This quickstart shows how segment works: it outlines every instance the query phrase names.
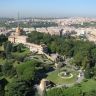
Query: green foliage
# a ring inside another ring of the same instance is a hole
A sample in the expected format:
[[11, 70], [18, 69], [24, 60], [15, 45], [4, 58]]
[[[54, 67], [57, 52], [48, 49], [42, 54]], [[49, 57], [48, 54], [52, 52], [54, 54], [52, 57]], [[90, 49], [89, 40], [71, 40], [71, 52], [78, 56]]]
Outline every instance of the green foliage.
[[71, 38], [69, 38], [62, 36], [63, 37], [57, 36], [52, 36], [48, 34], [45, 34], [37, 32], [33, 31], [35, 32], [33, 32], [29, 34], [28, 35], [28, 39], [27, 41], [32, 43], [41, 44], [41, 42], [47, 45], [49, 50], [49, 54], [50, 52], [55, 53], [53, 52], [58, 53], [67, 57], [74, 57], [74, 61], [75, 65], [82, 66], [85, 68], [88, 63], [92, 63], [92, 62], [95, 58], [96, 57], [95, 54], [96, 53], [95, 49], [96, 47], [94, 43], [90, 43], [89, 41], [83, 41], [79, 40], [79, 41], [75, 39], [70, 37]]
[[92, 62], [94, 62], [95, 64], [96, 60], [96, 47], [91, 50]]
[[34, 31], [35, 32], [33, 32], [29, 34], [28, 33], [28, 37], [27, 41], [33, 43], [39, 44], [43, 43], [47, 45], [50, 53], [50, 51], [53, 52], [57, 52], [63, 55], [65, 54], [67, 56], [72, 56], [73, 54], [72, 46], [74, 45], [70, 42], [72, 41], [68, 39], [67, 41], [65, 37], [55, 36], [56, 35], [52, 36], [49, 34], [45, 34]]
[[8, 41], [4, 43], [4, 49], [6, 53], [15, 52], [22, 52], [22, 50], [24, 47], [21, 43], [16, 45], [15, 45], [12, 43]]
[[9, 42], [5, 42], [4, 45], [4, 49], [7, 55], [8, 54], [11, 52], [12, 48], [12, 43], [8, 41]]
[[45, 21], [47, 22], [39, 21], [41, 22], [33, 22], [32, 27], [36, 28], [40, 27], [38, 28], [42, 27], [46, 27], [47, 28], [48, 27], [57, 26], [57, 24], [53, 22], [49, 22]]
[[96, 90], [90, 90], [89, 92], [85, 92], [78, 87], [79, 88], [75, 87], [72, 87], [74, 88], [63, 89], [65, 88], [60, 88], [49, 90], [45, 96], [95, 96], [96, 94]]
[[32, 89], [33, 86], [29, 84], [29, 83], [24, 81], [16, 80], [17, 81], [13, 81], [13, 82], [8, 84], [7, 87], [7, 89], [5, 90], [7, 90], [5, 94], [5, 96], [34, 96], [33, 87]]
[[0, 79], [0, 96], [4, 96], [5, 92], [4, 87], [5, 89], [6, 84], [8, 83], [6, 79], [4, 78], [2, 79]]
[[[37, 64], [40, 64], [38, 63], [37, 62], [28, 60], [24, 61], [27, 56], [29, 56], [29, 52], [30, 53], [28, 49], [26, 48], [21, 44], [14, 44], [8, 41], [3, 43], [2, 47], [4, 47], [4, 50], [0, 51], [0, 61], [5, 61], [0, 63], [1, 64], [0, 67], [0, 78], [6, 78], [7, 81], [8, 79], [8, 84], [3, 87], [0, 84], [0, 96], [34, 96], [34, 91], [33, 87], [36, 75], [36, 71], [35, 66], [41, 66]], [[17, 81], [13, 81], [15, 80], [17, 79]]]
[[[41, 21], [36, 22], [38, 21], [33, 21], [30, 23], [31, 22], [23, 23], [25, 22], [20, 22], [20, 27], [27, 28], [31, 27], [30, 28], [32, 27], [37, 28], [45, 27], [45, 28], [54, 26], [58, 26], [59, 25], [53, 22]], [[0, 20], [0, 27], [6, 27], [8, 29], [12, 28], [16, 28], [17, 26], [17, 22], [12, 23], [8, 24], [7, 25], [5, 21], [3, 21], [1, 22]]]
[[96, 65], [93, 69], [94, 73], [93, 71], [94, 74], [94, 77], [96, 77]]
[[22, 44], [18, 44], [17, 46], [17, 50], [18, 52], [22, 52], [23, 45]]
[[85, 75], [86, 74], [87, 76], [87, 74], [91, 75], [92, 78], [92, 74], [95, 74], [94, 71], [95, 73], [94, 68], [92, 72], [94, 73], [90, 74], [90, 72], [86, 68], [88, 64], [90, 64], [90, 68], [88, 69], [92, 69], [96, 64], [96, 45], [93, 43], [88, 41], [78, 40], [75, 39], [71, 37], [70, 38], [68, 37], [61, 36], [63, 37], [53, 35], [52, 37], [51, 35], [37, 32], [33, 31], [35, 32], [33, 32], [29, 34], [28, 35], [28, 40], [26, 41], [33, 43], [39, 44], [43, 43], [47, 45], [48, 47], [48, 51], [49, 55], [51, 53], [59, 53], [60, 55], [64, 55], [66, 57], [73, 57], [72, 65], [73, 64], [77, 66], [84, 68], [82, 69], [86, 69]]
[[58, 88], [56, 89], [55, 89], [48, 91], [46, 96], [82, 96], [81, 93], [82, 95], [82, 90], [81, 92], [80, 88], [74, 88], [70, 90], [71, 89]]
[[8, 76], [14, 76], [16, 73], [16, 71], [12, 64], [12, 61], [6, 61], [2, 66], [2, 71], [3, 75]]
[[6, 53], [4, 51], [0, 51], [0, 58], [1, 58], [5, 59], [6, 57]]
[[9, 39], [4, 35], [2, 33], [0, 36], [0, 45], [1, 45]]
[[90, 79], [92, 76], [93, 78], [94, 73], [92, 69], [92, 67], [91, 69], [89, 63], [85, 69], [85, 73], [84, 71], [85, 78]]
[[36, 72], [35, 67], [35, 62], [33, 61], [28, 61], [20, 65], [18, 65], [16, 69], [17, 69], [17, 73], [18, 77], [19, 78], [23, 80], [34, 80], [35, 78], [35, 70]]

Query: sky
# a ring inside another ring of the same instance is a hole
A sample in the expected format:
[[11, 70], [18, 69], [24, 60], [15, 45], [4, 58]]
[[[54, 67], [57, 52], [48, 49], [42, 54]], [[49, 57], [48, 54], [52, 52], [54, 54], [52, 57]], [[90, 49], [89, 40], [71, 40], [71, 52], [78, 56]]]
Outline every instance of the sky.
[[62, 17], [73, 16], [94, 17], [96, 16], [96, 0], [0, 0], [0, 17], [16, 17], [18, 12], [21, 16], [22, 17], [32, 17], [30, 16], [35, 17], [33, 16], [38, 17]]

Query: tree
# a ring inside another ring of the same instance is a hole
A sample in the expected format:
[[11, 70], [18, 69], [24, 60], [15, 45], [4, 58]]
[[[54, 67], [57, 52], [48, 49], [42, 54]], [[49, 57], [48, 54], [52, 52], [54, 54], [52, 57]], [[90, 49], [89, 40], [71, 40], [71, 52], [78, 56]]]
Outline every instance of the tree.
[[0, 45], [1, 45], [9, 39], [4, 35], [2, 33], [0, 36]]
[[7, 83], [8, 83], [6, 79], [4, 78], [2, 79], [0, 79], [0, 96], [4, 96], [5, 92], [5, 90], [4, 90]]
[[34, 93], [33, 86], [29, 84], [29, 83], [24, 81], [23, 79], [23, 81], [17, 80], [16, 81], [12, 81], [14, 82], [8, 84], [7, 87], [7, 89], [5, 90], [7, 90], [5, 94], [5, 96], [34, 96]]
[[22, 44], [18, 44], [17, 46], [17, 50], [18, 52], [22, 52], [23, 45]]
[[56, 42], [52, 42], [51, 45], [51, 49], [53, 53], [56, 52], [57, 45]]
[[15, 45], [13, 45], [12, 50], [12, 52], [16, 52], [17, 50], [17, 46]]
[[23, 80], [30, 80], [34, 81], [35, 77], [35, 72], [36, 72], [35, 68], [35, 64], [33, 60], [33, 62], [29, 61], [26, 62], [20, 65], [18, 65], [16, 69], [17, 69], [17, 73], [18, 77], [19, 78]]
[[83, 69], [85, 69], [88, 63], [89, 64], [90, 64], [90, 60], [87, 56], [85, 57], [84, 57], [82, 61], [82, 65]]
[[90, 67], [90, 64], [87, 64], [87, 66], [85, 70], [84, 75], [86, 79], [91, 79], [89, 78], [93, 77], [93, 71]]
[[92, 62], [95, 63], [96, 63], [96, 48], [95, 48], [91, 49], [91, 50]]
[[8, 41], [9, 42], [5, 42], [4, 45], [4, 50], [6, 54], [6, 58], [9, 59], [11, 58], [11, 54], [13, 46], [13, 44], [12, 43]]
[[2, 71], [3, 75], [8, 76], [14, 76], [16, 73], [16, 71], [14, 67], [13, 66], [11, 61], [9, 62], [10, 61], [6, 61], [2, 66]]
[[80, 66], [82, 65], [82, 62], [83, 58], [81, 52], [78, 52], [74, 57], [74, 61], [75, 65]]
[[5, 42], [4, 45], [4, 50], [7, 52], [5, 53], [9, 53], [13, 50], [12, 49], [13, 44], [12, 43], [8, 41], [9, 42]]

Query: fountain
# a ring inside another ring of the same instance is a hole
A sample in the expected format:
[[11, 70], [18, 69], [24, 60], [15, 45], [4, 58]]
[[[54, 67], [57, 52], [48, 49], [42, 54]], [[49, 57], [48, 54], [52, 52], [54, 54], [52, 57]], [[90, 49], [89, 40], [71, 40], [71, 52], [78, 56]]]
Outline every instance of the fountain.
[[69, 72], [66, 70], [63, 71], [59, 73], [58, 72], [58, 76], [64, 79], [69, 79], [73, 77], [73, 74]]

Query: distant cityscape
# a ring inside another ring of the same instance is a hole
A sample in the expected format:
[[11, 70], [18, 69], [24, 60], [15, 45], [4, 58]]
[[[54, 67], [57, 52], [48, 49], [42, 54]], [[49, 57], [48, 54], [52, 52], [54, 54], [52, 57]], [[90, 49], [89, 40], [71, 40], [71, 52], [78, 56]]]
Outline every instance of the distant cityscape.
[[[44, 33], [48, 33], [52, 35], [61, 35], [59, 34], [65, 35], [69, 35], [75, 37], [76, 37], [80, 36], [85, 37], [90, 41], [91, 41], [95, 42], [96, 40], [96, 18], [91, 18], [75, 17], [72, 17], [68, 18], [63, 18], [65, 19], [61, 18], [62, 19], [58, 18], [34, 18], [30, 19], [30, 18], [19, 19], [20, 25], [26, 33], [26, 34], [31, 32], [32, 31], [36, 31]], [[3, 23], [4, 24], [0, 24], [1, 28], [0, 26], [0, 34], [9, 34], [11, 32], [16, 30], [18, 19], [6, 18], [4, 20], [4, 17], [2, 21]], [[4, 25], [6, 26], [3, 26]]]

